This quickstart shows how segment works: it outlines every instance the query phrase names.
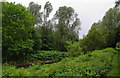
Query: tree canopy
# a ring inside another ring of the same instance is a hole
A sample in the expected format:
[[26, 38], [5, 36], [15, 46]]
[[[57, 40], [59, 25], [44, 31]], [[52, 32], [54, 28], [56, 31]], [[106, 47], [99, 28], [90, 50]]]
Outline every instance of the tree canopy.
[[[24, 57], [33, 53], [38, 53], [35, 51], [42, 50], [49, 50], [66, 51], [70, 51], [74, 55], [79, 54], [83, 54], [81, 53], [77, 53], [80, 52], [81, 51], [85, 53], [89, 52], [89, 51], [111, 47], [115, 48], [117, 44], [117, 46], [119, 46], [120, 38], [120, 9], [118, 6], [120, 5], [118, 0], [116, 3], [115, 7], [109, 9], [106, 13], [102, 20], [95, 23], [91, 26], [91, 28], [88, 33], [83, 39], [79, 39], [80, 24], [81, 24], [80, 20], [78, 17], [78, 15], [72, 7], [62, 6], [58, 8], [58, 9], [52, 18], [50, 18], [50, 14], [52, 13], [53, 9], [54, 8], [50, 2], [46, 2], [44, 6], [42, 11], [42, 6], [36, 3], [32, 2], [30, 2], [29, 6], [26, 8], [19, 4], [11, 3], [4, 3], [3, 1], [3, 6], [2, 8], [3, 12], [2, 16], [3, 20], [2, 19], [3, 25], [3, 29], [2, 27], [3, 35], [3, 56], [5, 61], [6, 59], [13, 60], [17, 60], [22, 57]], [[76, 52], [76, 53], [73, 53], [73, 51]]]
[[[112, 47], [115, 48], [117, 43], [120, 41], [120, 13], [119, 8], [115, 7], [114, 8], [110, 8], [106, 13], [102, 20], [98, 22], [93, 24], [86, 37], [85, 37], [80, 41], [81, 43], [81, 47], [84, 47], [82, 48], [85, 52], [85, 50], [87, 51], [91, 51], [96, 49], [100, 49], [108, 47]], [[117, 4], [118, 6], [118, 3]]]
[[2, 3], [2, 19], [3, 17], [2, 23], [3, 21], [2, 25], [2, 29], [3, 35], [2, 34], [3, 41], [2, 39], [3, 47], [2, 45], [3, 49], [3, 53], [2, 53], [4, 58], [3, 60], [7, 59], [8, 60], [14, 60], [12, 61], [19, 60], [21, 58], [25, 57], [27, 55], [32, 51], [33, 43], [35, 41], [31, 40], [32, 35], [31, 34], [34, 28], [33, 27], [33, 18], [31, 14], [27, 9], [26, 11], [26, 8], [19, 4], [15, 5], [14, 3]]
[[[56, 40], [57, 45], [55, 46], [59, 49], [57, 50], [66, 50], [65, 47], [67, 41], [77, 41], [79, 39], [78, 36], [80, 28], [80, 21], [78, 17], [77, 19], [77, 15], [72, 7], [62, 6], [64, 7], [61, 7], [57, 10], [55, 15], [54, 16], [53, 20], [57, 22], [56, 24], [55, 22], [55, 29], [56, 35], [55, 35], [57, 39], [56, 38], [57, 42]], [[58, 39], [60, 40], [57, 40]]]

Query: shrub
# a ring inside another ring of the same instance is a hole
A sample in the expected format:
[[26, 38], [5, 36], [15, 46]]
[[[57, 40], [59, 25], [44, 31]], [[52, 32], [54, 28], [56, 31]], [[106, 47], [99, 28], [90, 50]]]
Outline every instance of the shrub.
[[79, 42], [76, 42], [72, 43], [71, 41], [67, 41], [68, 46], [66, 46], [68, 52], [70, 52], [70, 55], [73, 56], [78, 56], [83, 54], [83, 53], [80, 46]]
[[43, 60], [41, 61], [48, 60], [52, 60], [59, 61], [64, 58], [69, 56], [67, 52], [63, 52], [55, 51], [38, 51], [37, 54], [32, 55], [34, 59], [39, 60]]

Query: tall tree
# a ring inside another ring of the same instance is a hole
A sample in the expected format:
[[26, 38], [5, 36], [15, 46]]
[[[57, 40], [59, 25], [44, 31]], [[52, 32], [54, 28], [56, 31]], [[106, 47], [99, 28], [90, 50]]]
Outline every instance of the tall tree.
[[37, 25], [41, 23], [42, 21], [42, 13], [40, 12], [41, 8], [41, 5], [37, 4], [33, 2], [30, 2], [30, 3], [27, 9], [28, 9], [34, 18], [34, 24]]
[[101, 49], [105, 48], [105, 44], [106, 44], [104, 35], [103, 34], [100, 30], [96, 29], [94, 25], [95, 25], [94, 23], [91, 29], [90, 29], [87, 36], [83, 38], [80, 42], [80, 45], [82, 49], [85, 53], [89, 51]]
[[32, 14], [34, 18], [35, 22], [35, 31], [33, 33], [33, 40], [35, 41], [34, 44], [35, 45], [34, 48], [35, 49], [39, 50], [37, 49], [49, 50], [51, 45], [51, 41], [52, 27], [51, 20], [48, 20], [49, 16], [53, 9], [53, 8], [50, 2], [46, 2], [44, 8], [43, 12], [40, 12], [41, 8], [41, 5], [37, 4], [33, 3], [35, 2], [30, 2], [28, 9]]
[[39, 25], [41, 25], [42, 21], [42, 13], [40, 12], [41, 8], [41, 5], [37, 4], [33, 2], [30, 2], [28, 7], [27, 8], [30, 12], [34, 18], [34, 31], [32, 33], [32, 40], [34, 41], [33, 45], [34, 43], [33, 49], [36, 50], [40, 50], [42, 46], [41, 35]]
[[[116, 45], [117, 47], [119, 43], [119, 47], [120, 45], [120, 19], [119, 20], [117, 24], [117, 27], [116, 32], [117, 32], [116, 37], [116, 41], [118, 41]], [[115, 8], [118, 8], [119, 15], [120, 15], [120, 0], [117, 0], [116, 3]], [[118, 16], [119, 19], [120, 17], [119, 18]]]
[[112, 8], [107, 11], [105, 16], [103, 17], [102, 21], [97, 22], [99, 23], [94, 23], [92, 26], [92, 27], [89, 32], [87, 36], [82, 39], [84, 40], [81, 40], [81, 46], [84, 51], [91, 51], [96, 49], [100, 49], [108, 47], [115, 47], [118, 41], [119, 43], [120, 39], [120, 11], [118, 9], [120, 8], [115, 8], [117, 7], [113, 8]]
[[53, 9], [53, 8], [50, 2], [46, 2], [44, 7], [43, 18], [44, 22], [43, 20], [43, 26], [46, 26], [48, 19], [49, 16]]
[[120, 20], [120, 13], [119, 13], [117, 8], [112, 8], [114, 9], [110, 9], [107, 13], [106, 11], [106, 14], [103, 18], [101, 28], [102, 26], [101, 30], [106, 38], [106, 39], [107, 44], [106, 47], [115, 47], [116, 43], [117, 42], [119, 42], [115, 39], [119, 37], [116, 37], [117, 32], [115, 31], [117, 30], [119, 26], [118, 23]]
[[51, 33], [52, 35], [52, 25], [51, 20], [48, 20], [49, 16], [53, 9], [52, 4], [50, 2], [46, 2], [44, 7], [44, 11], [42, 17], [43, 22], [42, 23], [41, 28], [40, 26], [41, 32], [40, 30], [41, 34], [42, 44], [42, 48], [40, 49], [48, 50], [52, 49], [52, 38]]
[[10, 3], [6, 2], [5, 4], [3, 1], [2, 6], [2, 32], [3, 32], [2, 35], [3, 38], [2, 41], [3, 54], [2, 52], [3, 57], [3, 61], [9, 60], [13, 61], [17, 61], [23, 59], [32, 52], [33, 48], [32, 50], [33, 44], [32, 35], [31, 35], [34, 28], [33, 27], [33, 18], [31, 14], [27, 9], [26, 11], [26, 8], [19, 4], [15, 5], [14, 3]]
[[57, 22], [55, 25], [55, 29], [56, 35], [54, 36], [58, 39], [54, 39], [57, 41], [55, 41], [56, 45], [56, 47], [58, 50], [62, 50], [62, 51], [66, 50], [65, 45], [66, 45], [66, 41], [73, 41], [78, 40], [78, 34], [80, 27], [79, 26], [80, 22], [79, 18], [76, 17], [79, 16], [75, 13], [73, 8], [72, 7], [68, 7], [64, 6], [62, 7], [61, 7], [57, 10], [55, 15], [54, 16], [53, 20]]

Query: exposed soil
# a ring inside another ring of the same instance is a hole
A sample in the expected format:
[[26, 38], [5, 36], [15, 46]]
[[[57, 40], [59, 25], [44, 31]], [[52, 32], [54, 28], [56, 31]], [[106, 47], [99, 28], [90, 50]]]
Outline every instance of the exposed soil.
[[16, 65], [17, 68], [24, 67], [25, 68], [31, 66], [31, 65], [40, 63], [43, 64], [49, 64], [57, 62], [54, 60], [47, 60], [45, 61], [40, 61], [30, 62], [19, 64]]

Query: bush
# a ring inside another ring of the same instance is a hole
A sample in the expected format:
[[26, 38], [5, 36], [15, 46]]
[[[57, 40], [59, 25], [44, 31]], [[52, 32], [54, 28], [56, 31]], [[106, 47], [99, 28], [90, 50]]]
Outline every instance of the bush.
[[76, 42], [72, 43], [71, 41], [67, 41], [68, 46], [66, 46], [68, 52], [70, 52], [70, 55], [73, 56], [78, 56], [83, 54], [83, 53], [80, 46], [79, 42]]
[[25, 69], [26, 68], [21, 68], [17, 69], [15, 66], [11, 66], [7, 64], [5, 64], [5, 67], [3, 64], [2, 75], [3, 76], [31, 76], [30, 72]]
[[82, 52], [83, 51], [86, 53], [90, 51], [98, 50], [101, 49], [105, 48], [106, 43], [105, 40], [103, 33], [102, 34], [99, 30], [92, 26], [92, 27], [89, 31], [87, 36], [86, 36], [82, 39], [78, 42], [80, 42], [80, 47], [82, 48]]
[[48, 60], [52, 60], [59, 61], [64, 58], [67, 57], [69, 57], [69, 54], [66, 52], [52, 51], [38, 51], [37, 54], [34, 54], [32, 55], [35, 61], [35, 59], [38, 60], [43, 60], [41, 61]]

